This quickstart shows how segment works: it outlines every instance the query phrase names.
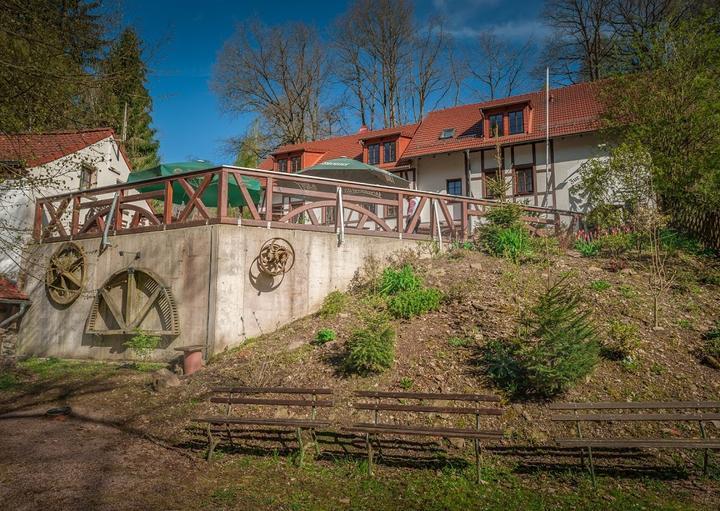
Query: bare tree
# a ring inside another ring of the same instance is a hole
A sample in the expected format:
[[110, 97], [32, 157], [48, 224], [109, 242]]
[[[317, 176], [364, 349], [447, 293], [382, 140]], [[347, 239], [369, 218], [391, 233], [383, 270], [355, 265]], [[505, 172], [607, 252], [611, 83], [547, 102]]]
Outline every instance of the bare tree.
[[426, 26], [416, 32], [413, 43], [413, 64], [412, 81], [408, 82], [411, 89], [408, 94], [411, 101], [414, 119], [418, 121], [422, 119], [425, 113], [428, 101], [434, 97], [434, 107], [443, 100], [450, 90], [453, 84], [452, 79], [454, 72], [451, 68], [454, 63], [449, 57], [451, 53], [451, 41], [445, 32], [441, 19], [432, 19]]
[[529, 42], [519, 47], [510, 47], [495, 34], [491, 32], [485, 32], [478, 36], [477, 43], [477, 54], [472, 56], [473, 61], [477, 62], [477, 66], [470, 66], [469, 71], [475, 78], [483, 84], [486, 88], [483, 99], [493, 99], [500, 97], [510, 96], [521, 87], [524, 69], [525, 69], [530, 47]]
[[559, 75], [571, 83], [579, 81], [595, 81], [605, 76], [612, 60], [616, 35], [610, 24], [613, 0], [546, 0], [544, 16], [552, 31], [541, 60], [543, 65], [549, 65], [555, 77]]
[[327, 57], [315, 30], [305, 24], [295, 23], [281, 26], [269, 27], [257, 22], [241, 23], [232, 38], [227, 41], [220, 54], [214, 70], [212, 86], [229, 112], [251, 112], [261, 116], [271, 135], [280, 144], [300, 143], [331, 134], [327, 120], [333, 116], [329, 111], [335, 108], [326, 97], [329, 73]]

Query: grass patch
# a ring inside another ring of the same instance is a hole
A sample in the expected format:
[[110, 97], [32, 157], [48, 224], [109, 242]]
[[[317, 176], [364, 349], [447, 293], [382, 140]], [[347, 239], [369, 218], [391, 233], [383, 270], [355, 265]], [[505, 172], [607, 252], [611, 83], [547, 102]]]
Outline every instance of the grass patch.
[[48, 379], [71, 376], [82, 377], [92, 376], [115, 370], [117, 365], [93, 361], [84, 361], [60, 359], [55, 357], [43, 358], [31, 357], [18, 363], [18, 367], [29, 372], [42, 379]]
[[318, 345], [322, 345], [328, 342], [334, 341], [338, 337], [335, 331], [331, 329], [327, 328], [321, 328], [317, 333], [315, 338], [314, 343]]
[[590, 283], [590, 288], [595, 291], [600, 292], [604, 291], [612, 287], [610, 283], [607, 281], [601, 279], [599, 280], [595, 280]]
[[442, 294], [438, 289], [431, 288], [402, 291], [388, 300], [388, 311], [396, 318], [409, 319], [438, 309], [440, 305]]
[[10, 390], [19, 385], [20, 383], [16, 376], [10, 373], [0, 373], [0, 391]]
[[460, 337], [455, 336], [448, 339], [448, 344], [454, 348], [458, 348], [467, 347], [470, 341], [466, 338]]

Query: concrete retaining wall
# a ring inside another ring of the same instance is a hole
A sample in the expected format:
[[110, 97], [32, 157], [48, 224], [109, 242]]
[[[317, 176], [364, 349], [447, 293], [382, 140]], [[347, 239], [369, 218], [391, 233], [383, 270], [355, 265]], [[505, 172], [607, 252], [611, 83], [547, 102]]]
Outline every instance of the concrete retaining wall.
[[[217, 225], [111, 237], [112, 246], [99, 254], [100, 239], [82, 240], [75, 242], [84, 248], [88, 257], [88, 277], [84, 294], [68, 307], [58, 307], [47, 298], [43, 282], [30, 278], [25, 288], [33, 303], [23, 319], [18, 338], [18, 354], [119, 360], [132, 358], [132, 353], [122, 346], [128, 337], [88, 335], [84, 331], [95, 293], [113, 273], [130, 266], [149, 270], [171, 289], [177, 304], [181, 332], [179, 336], [164, 338], [161, 349], [156, 350], [153, 360], [167, 360], [179, 355], [173, 348], [194, 344], [204, 344], [209, 355], [239, 344], [246, 338], [269, 332], [295, 319], [316, 311], [327, 294], [336, 289], [345, 290], [356, 272], [370, 255], [383, 259], [400, 249], [417, 248], [417, 242], [387, 238], [348, 235], [344, 244], [338, 248], [336, 235], [329, 233]], [[274, 236], [284, 238], [294, 247], [296, 259], [294, 267], [283, 277], [269, 278], [258, 271], [255, 260], [263, 243]], [[32, 247], [32, 253], [42, 266], [61, 244], [49, 243]]]

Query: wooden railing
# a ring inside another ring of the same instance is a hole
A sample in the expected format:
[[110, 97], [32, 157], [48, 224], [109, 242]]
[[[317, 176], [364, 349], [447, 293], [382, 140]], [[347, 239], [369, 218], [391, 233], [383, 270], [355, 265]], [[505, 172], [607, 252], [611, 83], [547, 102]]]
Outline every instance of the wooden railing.
[[[479, 220], [497, 201], [314, 177], [235, 167], [224, 167], [188, 172], [181, 175], [157, 178], [139, 183], [121, 184], [43, 198], [37, 201], [33, 234], [36, 241], [41, 242], [99, 237], [106, 231], [113, 235], [153, 231], [201, 225], [226, 224], [366, 235], [410, 239], [466, 240]], [[523, 205], [524, 219], [532, 228], [576, 229], [580, 218], [580, 213]], [[182, 189], [188, 200], [182, 204], [173, 204], [173, 194]], [[261, 190], [250, 190], [243, 177], [258, 180]], [[243, 197], [243, 206], [233, 206], [231, 195], [237, 199]], [[154, 184], [157, 191], [139, 192], [137, 188], [146, 189]], [[417, 203], [415, 210], [410, 212], [410, 200]], [[206, 202], [216, 203], [217, 207], [209, 207]]]

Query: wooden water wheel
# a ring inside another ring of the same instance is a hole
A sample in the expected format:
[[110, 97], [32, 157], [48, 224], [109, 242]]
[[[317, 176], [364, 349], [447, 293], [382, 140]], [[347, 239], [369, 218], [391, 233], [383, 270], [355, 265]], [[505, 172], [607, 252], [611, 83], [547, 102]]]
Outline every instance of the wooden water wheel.
[[177, 309], [171, 290], [162, 284], [160, 280], [149, 271], [132, 268], [128, 268], [113, 274], [97, 292], [86, 327], [86, 333], [101, 335], [126, 335], [142, 331], [152, 335], [176, 335], [180, 333]]
[[48, 264], [45, 277], [46, 290], [51, 300], [60, 305], [69, 305], [79, 297], [83, 290], [86, 281], [87, 265], [85, 253], [81, 247], [74, 243], [69, 242], [62, 245], [51, 257]]

